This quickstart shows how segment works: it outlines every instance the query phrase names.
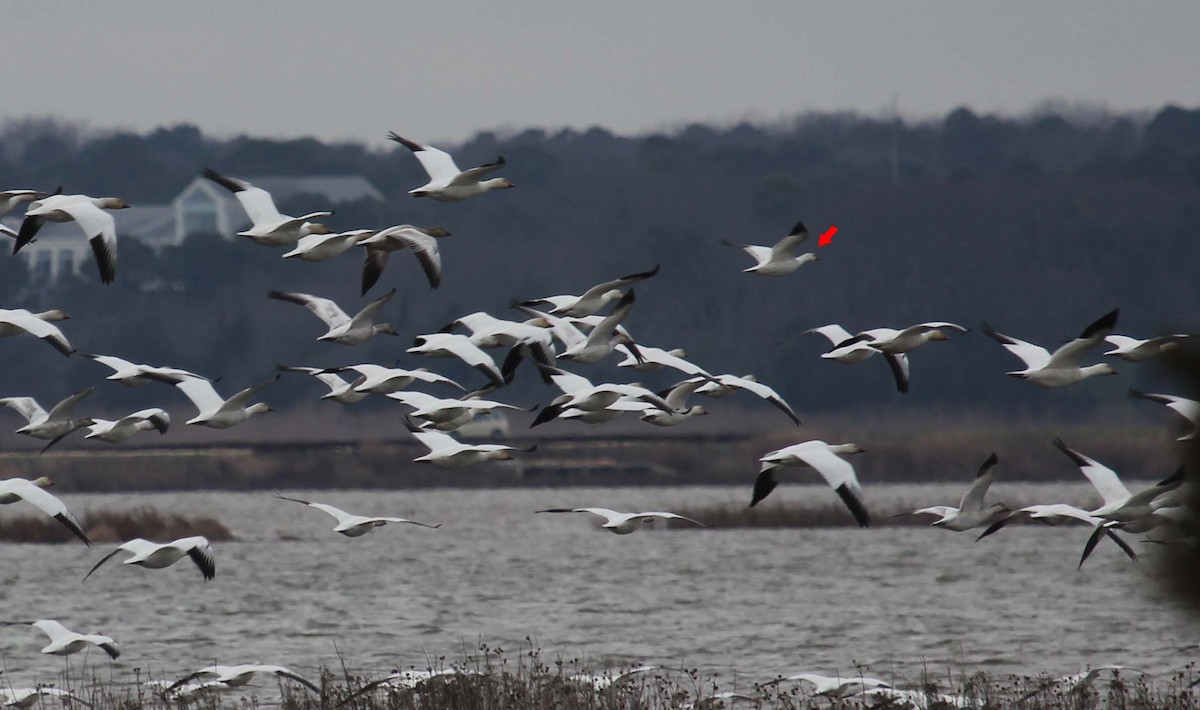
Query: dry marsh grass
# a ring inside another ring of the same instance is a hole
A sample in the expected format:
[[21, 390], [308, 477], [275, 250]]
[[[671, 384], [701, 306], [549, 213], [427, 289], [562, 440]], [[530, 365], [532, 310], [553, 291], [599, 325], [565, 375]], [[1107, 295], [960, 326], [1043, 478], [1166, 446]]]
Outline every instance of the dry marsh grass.
[[[194, 535], [203, 535], [211, 541], [226, 541], [234, 539], [231, 530], [214, 518], [166, 513], [145, 507], [132, 511], [106, 511], [90, 512], [81, 516], [80, 523], [92, 543], [122, 542], [138, 537], [154, 540], [169, 540]], [[78, 539], [59, 522], [46, 516], [31, 517], [23, 516], [10, 518], [0, 518], [0, 541], [31, 543], [73, 543]]]

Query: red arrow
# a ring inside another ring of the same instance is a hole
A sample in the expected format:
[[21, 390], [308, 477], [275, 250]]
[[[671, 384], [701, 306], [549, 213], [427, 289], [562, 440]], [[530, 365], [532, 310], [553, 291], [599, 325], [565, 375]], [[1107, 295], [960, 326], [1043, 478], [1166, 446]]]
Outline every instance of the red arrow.
[[819, 236], [818, 245], [820, 247], [824, 247], [831, 243], [833, 236], [838, 232], [838, 228], [835, 226], [831, 226], [828, 230]]

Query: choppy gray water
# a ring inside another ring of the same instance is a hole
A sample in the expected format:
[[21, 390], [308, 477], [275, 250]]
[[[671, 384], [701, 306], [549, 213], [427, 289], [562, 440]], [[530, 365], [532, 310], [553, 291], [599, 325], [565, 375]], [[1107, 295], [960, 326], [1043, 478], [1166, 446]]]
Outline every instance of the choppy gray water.
[[[590, 516], [532, 515], [539, 507], [586, 506], [662, 510], [719, 502], [744, 503], [750, 491], [733, 488], [548, 489], [308, 492], [302, 496], [366, 514], [400, 515], [443, 525], [439, 530], [390, 525], [355, 540], [331, 533], [333, 518], [263, 492], [62, 496], [75, 513], [142, 506], [216, 517], [234, 530], [240, 541], [216, 544], [218, 577], [206, 584], [189, 559], [162, 571], [108, 563], [83, 585], [80, 579], [112, 546], [0, 544], [0, 604], [5, 619], [57, 618], [76, 630], [114, 635], [125, 651], [116, 668], [165, 678], [209, 663], [276, 662], [303, 672], [340, 664], [335, 645], [351, 668], [372, 672], [426, 664], [436, 655], [456, 659], [482, 642], [516, 651], [530, 635], [545, 657], [695, 667], [758, 681], [798, 671], [851, 672], [856, 661], [876, 672], [916, 676], [924, 665], [934, 672], [1071, 672], [1086, 664], [1122, 664], [1150, 671], [1176, 670], [1189, 660], [1178, 649], [1200, 641], [1200, 610], [1180, 611], [1153, 583], [1157, 546], [1134, 544], [1145, 559], [1134, 565], [1106, 541], [1080, 572], [1075, 569], [1087, 530], [1019, 526], [976, 544], [973, 535], [926, 528], [647, 531], [620, 537], [596, 529]], [[11, 684], [30, 682], [62, 671], [62, 659], [38, 654], [45, 639], [33, 629], [0, 626], [0, 658]], [[954, 486], [875, 487], [867, 490], [872, 508], [955, 503], [960, 491]], [[1025, 496], [1046, 501], [1087, 500], [1082, 486], [1023, 486]], [[828, 489], [788, 485], [774, 494], [783, 502], [833, 498]], [[107, 668], [108, 658], [91, 652], [88, 664]]]

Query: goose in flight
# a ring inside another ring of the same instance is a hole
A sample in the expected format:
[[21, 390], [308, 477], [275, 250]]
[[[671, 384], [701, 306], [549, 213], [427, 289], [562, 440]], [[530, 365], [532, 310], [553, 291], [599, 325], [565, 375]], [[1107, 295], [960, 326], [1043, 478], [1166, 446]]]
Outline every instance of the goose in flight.
[[[1108, 525], [1109, 521], [1091, 514], [1087, 511], [1072, 505], [1061, 504], [1035, 504], [1012, 511], [989, 525], [987, 529], [977, 537], [977, 541], [991, 535], [1015, 521], [1024, 519], [1033, 520], [1046, 525], [1055, 526], [1066, 523], [1076, 522], [1085, 524], [1105, 534], [1132, 560], [1137, 561], [1136, 552]], [[1091, 552], [1095, 545], [1089, 541], [1084, 554], [1079, 563], [1080, 567]]]
[[711, 378], [700, 378], [706, 381], [695, 391], [699, 394], [719, 398], [728, 396], [739, 390], [749, 392], [772, 404], [790, 418], [797, 426], [801, 425], [801, 421], [787, 402], [772, 388], [758, 381], [752, 373], [740, 377], [729, 374], [724, 374]]
[[53, 193], [43, 192], [25, 189], [11, 189], [9, 190], [0, 191], [0, 215], [6, 214], [15, 208], [17, 205], [45, 199], [52, 196]]
[[1173, 476], [1160, 483], [1142, 490], [1135, 494], [1130, 492], [1115, 471], [1069, 447], [1057, 437], [1052, 443], [1077, 466], [1103, 499], [1103, 505], [1089, 513], [1094, 516], [1118, 523], [1128, 523], [1145, 519], [1156, 507], [1155, 500], [1161, 495], [1179, 487], [1183, 482], [1182, 469]]
[[507, 178], [499, 177], [483, 180], [484, 176], [503, 167], [506, 163], [503, 157], [498, 157], [496, 161], [463, 171], [458, 168], [450, 154], [431, 146], [419, 144], [404, 138], [393, 132], [389, 132], [388, 138], [411, 150], [429, 176], [429, 183], [408, 192], [416, 197], [429, 197], [442, 202], [458, 201], [482, 194], [492, 189], [501, 189], [515, 187]]
[[969, 331], [965, 328], [950, 322], [927, 322], [910, 326], [900, 330], [889, 328], [877, 328], [864, 331], [859, 334], [868, 336], [867, 344], [885, 354], [900, 354], [909, 352], [931, 341], [944, 341], [949, 339], [944, 330], [954, 330], [964, 334]]
[[[646, 411], [645, 402], [666, 412], [672, 411], [672, 407], [659, 395], [639, 385], [633, 384], [605, 383], [595, 385], [585, 377], [556, 368], [545, 367], [544, 369], [552, 383], [563, 392], [538, 414], [530, 428], [565, 415], [571, 410], [594, 413], [606, 412], [593, 421], [587, 417], [577, 417], [592, 423], [613, 418], [620, 411]], [[637, 406], [618, 409], [616, 404], [637, 402]]]
[[439, 431], [453, 431], [474, 419], [479, 413], [500, 409], [521, 409], [513, 405], [478, 398], [477, 393], [471, 393], [461, 399], [440, 398], [419, 392], [400, 391], [385, 395], [412, 408], [409, 416], [428, 422], [430, 426], [422, 425], [423, 429], [435, 429]]
[[115, 356], [89, 354], [83, 356], [108, 367], [115, 371], [108, 376], [107, 380], [119, 382], [123, 385], [131, 387], [139, 387], [153, 380], [172, 384], [187, 378], [206, 380], [211, 379], [180, 368], [162, 367], [157, 367], [141, 364], [137, 364]]
[[578, 673], [563, 677], [565, 682], [586, 686], [598, 693], [604, 692], [615, 685], [619, 685], [638, 676], [657, 669], [659, 666], [647, 665], [636, 666], [615, 674], [609, 673], [602, 675], [583, 673]]
[[309, 262], [317, 262], [327, 260], [338, 256], [348, 250], [356, 244], [376, 234], [376, 230], [364, 229], [359, 229], [337, 233], [307, 234], [298, 240], [295, 247], [283, 255], [284, 259], [295, 258]]
[[909, 366], [905, 353], [885, 353], [871, 345], [872, 337], [864, 332], [854, 336], [837, 324], [829, 324], [805, 331], [806, 334], [819, 334], [827, 338], [832, 345], [831, 349], [821, 355], [822, 359], [834, 360], [847, 364], [858, 364], [878, 354], [882, 354], [892, 372], [899, 393], [907, 393], [909, 386]]
[[1140, 362], [1154, 358], [1180, 346], [1182, 342], [1191, 336], [1184, 334], [1176, 334], [1151, 338], [1143, 340], [1126, 336], [1109, 334], [1103, 339], [1115, 348], [1106, 352], [1102, 355], [1118, 357], [1131, 362]]
[[190, 557], [203, 574], [206, 581], [215, 578], [215, 558], [208, 540], [202, 536], [192, 536], [161, 544], [138, 538], [125, 542], [103, 557], [85, 576], [83, 582], [94, 573], [104, 563], [122, 551], [132, 553], [131, 557], [123, 560], [123, 564], [141, 566], [153, 569], [159, 569], [169, 567], [184, 557]]
[[1064, 344], [1052, 354], [1042, 347], [1001, 334], [984, 323], [983, 332], [994, 339], [1024, 362], [1027, 369], [1005, 373], [1010, 376], [1028, 381], [1032, 384], [1045, 388], [1058, 388], [1077, 383], [1097, 375], [1113, 375], [1118, 373], [1111, 367], [1103, 363], [1081, 367], [1082, 359], [1090, 349], [1102, 342], [1116, 324], [1119, 310], [1115, 309], [1086, 327], [1079, 337]]
[[367, 392], [356, 391], [355, 387], [363, 383], [367, 379], [361, 375], [353, 381], [348, 383], [336, 373], [320, 368], [280, 365], [276, 366], [278, 372], [296, 372], [310, 375], [316, 378], [328, 387], [330, 391], [320, 397], [324, 399], [329, 399], [344, 404], [351, 404], [360, 401], [368, 396]]
[[818, 256], [811, 252], [798, 254], [799, 246], [806, 241], [809, 235], [807, 229], [802, 222], [797, 222], [787, 236], [770, 247], [738, 244], [733, 243], [725, 239], [721, 239], [721, 243], [727, 246], [740, 248], [757, 261], [754, 266], [743, 270], [744, 273], [752, 273], [767, 276], [781, 276], [791, 273], [807, 262], [819, 260]]
[[324, 372], [335, 372], [352, 371], [358, 373], [360, 377], [353, 386], [355, 392], [364, 394], [387, 394], [400, 391], [417, 382], [447, 384], [465, 392], [464, 387], [451, 379], [423, 368], [409, 369], [398, 367], [385, 367], [377, 364], [366, 363], [329, 369]]
[[121, 443], [127, 440], [140, 431], [157, 430], [160, 435], [167, 433], [170, 425], [170, 418], [168, 413], [160, 408], [148, 408], [134, 412], [116, 421], [93, 418], [93, 424], [89, 426], [85, 439], [96, 439], [110, 443]]
[[[634, 290], [630, 289], [620, 300], [611, 313], [603, 319], [584, 336], [577, 339], [562, 352], [560, 357], [584, 364], [594, 363], [610, 355], [618, 344], [626, 344], [637, 358], [639, 351], [636, 344], [628, 334], [618, 329], [621, 323], [630, 313], [634, 305], [636, 296]], [[556, 316], [544, 315], [552, 324]], [[563, 333], [567, 332], [565, 328], [559, 328]]]
[[641, 528], [646, 520], [653, 518], [684, 521], [700, 527], [706, 527], [703, 523], [674, 513], [657, 511], [630, 513], [620, 512], [606, 508], [590, 507], [588, 508], [555, 508], [536, 511], [538, 513], [588, 513], [605, 519], [602, 528], [619, 535], [630, 534]]
[[664, 400], [669, 410], [657, 408], [645, 402], [645, 408], [640, 418], [645, 421], [658, 426], [674, 426], [695, 416], [701, 416], [709, 413], [701, 405], [686, 406], [687, 399], [708, 380], [701, 378], [694, 378], [678, 383], [669, 389], [658, 393]]
[[618, 363], [617, 367], [628, 367], [640, 371], [653, 371], [668, 367], [688, 375], [698, 375], [710, 377], [708, 372], [694, 363], [686, 359], [687, 353], [682, 349], [664, 350], [656, 347], [639, 344], [637, 347], [640, 360], [627, 345], [621, 344], [614, 347], [617, 352], [625, 355], [625, 359]]
[[229, 428], [246, 420], [255, 414], [274, 411], [269, 405], [260, 402], [246, 407], [246, 402], [259, 391], [279, 378], [279, 374], [273, 379], [244, 389], [228, 399], [222, 398], [216, 391], [212, 383], [205, 380], [189, 378], [176, 382], [175, 386], [187, 396], [198, 409], [198, 414], [185, 423], [189, 425], [200, 425], [218, 429]]
[[0, 398], [0, 404], [8, 407], [18, 413], [27, 420], [27, 424], [15, 432], [36, 438], [49, 441], [43, 452], [77, 429], [94, 424], [95, 420], [88, 418], [69, 419], [69, 415], [77, 404], [95, 391], [95, 387], [90, 387], [73, 394], [59, 402], [47, 413], [33, 397], [12, 397]]
[[310, 234], [328, 234], [332, 231], [323, 224], [310, 221], [333, 215], [328, 211], [314, 212], [298, 217], [285, 216], [279, 212], [270, 194], [246, 181], [225, 176], [209, 168], [203, 168], [203, 176], [232, 192], [253, 223], [251, 228], [237, 234], [262, 245], [275, 247], [293, 243]]
[[444, 468], [453, 468], [462, 467], [488, 460], [511, 460], [513, 451], [531, 452], [536, 450], [536, 444], [523, 448], [497, 444], [465, 444], [442, 432], [422, 429], [406, 417], [405, 425], [416, 440], [429, 449], [429, 453], [414, 459], [415, 463], [429, 463]]
[[1162, 394], [1147, 394], [1130, 388], [1129, 395], [1132, 397], [1160, 403], [1184, 418], [1193, 425], [1192, 431], [1178, 438], [1177, 441], [1188, 441], [1196, 439], [1200, 434], [1200, 402], [1178, 396]]
[[6, 622], [0, 622], [4, 625], [29, 625], [44, 633], [49, 639], [50, 643], [41, 649], [41, 653], [53, 655], [67, 656], [84, 650], [89, 646], [95, 646], [100, 648], [114, 660], [120, 656], [120, 650], [114, 639], [108, 636], [97, 634], [81, 634], [68, 629], [56, 620], [43, 619], [34, 621]]
[[380, 527], [389, 523], [408, 524], [435, 529], [440, 527], [440, 524], [432, 525], [397, 517], [370, 517], [348, 513], [331, 505], [287, 497], [276, 493], [276, 497], [284, 500], [302, 504], [328, 514], [337, 520], [337, 524], [333, 531], [348, 537], [356, 537], [364, 535], [376, 527]]
[[117, 238], [114, 218], [104, 210], [124, 209], [131, 206], [123, 200], [115, 197], [95, 198], [84, 195], [53, 195], [31, 203], [26, 213], [13, 248], [14, 254], [31, 241], [46, 221], [61, 222], [75, 221], [88, 239], [98, 266], [102, 282], [108, 285], [114, 280], [117, 260]]
[[0, 504], [11, 504], [24, 500], [60, 522], [87, 545], [91, 544], [80, 523], [59, 499], [43, 489], [55, 485], [51, 479], [43, 476], [31, 481], [23, 478], [12, 478], [0, 481]]
[[372, 324], [373, 316], [396, 294], [394, 289], [371, 302], [351, 318], [332, 300], [307, 294], [286, 292], [273, 290], [268, 293], [270, 298], [294, 303], [304, 306], [328, 326], [327, 332], [316, 340], [334, 342], [346, 345], [359, 344], [379, 333], [398, 335], [397, 331], [389, 324]]
[[223, 685], [229, 688], [237, 688], [249, 684], [256, 673], [272, 674], [280, 678], [285, 678], [295, 681], [315, 693], [320, 694], [321, 690], [317, 685], [284, 666], [260, 664], [241, 664], [239, 665], [215, 665], [203, 668], [186, 675], [165, 688], [164, 694], [186, 686], [196, 681], [205, 680], [205, 685], [212, 683]]
[[61, 331], [49, 322], [70, 319], [69, 315], [57, 309], [36, 313], [23, 309], [0, 309], [0, 337], [8, 337], [28, 333], [48, 343], [64, 355], [69, 356], [75, 351]]
[[455, 333], [434, 333], [416, 337], [414, 346], [405, 351], [409, 353], [423, 354], [434, 357], [458, 358], [481, 372], [498, 388], [506, 384], [503, 374], [489, 355], [477, 346], [473, 344], [468, 336]]
[[623, 299], [626, 295], [620, 289], [626, 286], [654, 277], [659, 271], [659, 264], [651, 270], [629, 275], [595, 285], [579, 296], [565, 295], [540, 298], [520, 302], [520, 305], [531, 307], [551, 305], [550, 314], [564, 317], [585, 317], [595, 314], [611, 301]]
[[512, 348], [501, 369], [506, 381], [510, 382], [517, 366], [527, 353], [536, 361], [544, 365], [554, 366], [556, 358], [553, 333], [549, 330], [529, 322], [523, 323], [496, 318], [485, 312], [479, 311], [461, 317], [442, 328], [441, 332], [451, 332], [455, 327], [462, 326], [470, 331], [469, 340], [479, 348], [492, 348], [505, 347]]
[[995, 479], [998, 460], [996, 454], [992, 453], [979, 470], [974, 480], [963, 493], [958, 507], [944, 506], [936, 506], [923, 508], [912, 511], [913, 515], [928, 514], [941, 516], [930, 525], [954, 531], [964, 531], [986, 525], [990, 525], [1009, 515], [1010, 509], [1007, 505], [999, 503], [985, 506], [985, 498], [988, 490]]
[[91, 704], [67, 691], [47, 686], [39, 686], [35, 688], [22, 688], [0, 687], [0, 707], [12, 707], [26, 710], [40, 703], [43, 697], [57, 698], [61, 701], [66, 700], [79, 703], [90, 708]]
[[441, 258], [437, 240], [449, 236], [450, 232], [440, 227], [423, 228], [407, 224], [401, 224], [381, 231], [359, 242], [358, 245], [364, 247], [366, 251], [361, 283], [361, 291], [363, 295], [377, 283], [388, 261], [390, 253], [407, 249], [413, 253], [425, 274], [431, 288], [436, 289], [440, 286], [442, 273]]
[[861, 453], [866, 450], [854, 443], [831, 445], [819, 440], [811, 440], [766, 453], [760, 458], [761, 468], [755, 483], [750, 508], [754, 506], [769, 495], [778, 484], [779, 468], [786, 466], [809, 467], [815, 469], [830, 487], [834, 489], [861, 527], [869, 527], [870, 515], [861, 501], [862, 492], [853, 466], [839, 456]]
[[862, 676], [848, 677], [832, 677], [814, 673], [800, 673], [785, 677], [781, 681], [802, 681], [812, 685], [814, 693], [823, 697], [834, 699], [843, 699], [873, 689], [891, 687], [888, 683], [879, 679]]

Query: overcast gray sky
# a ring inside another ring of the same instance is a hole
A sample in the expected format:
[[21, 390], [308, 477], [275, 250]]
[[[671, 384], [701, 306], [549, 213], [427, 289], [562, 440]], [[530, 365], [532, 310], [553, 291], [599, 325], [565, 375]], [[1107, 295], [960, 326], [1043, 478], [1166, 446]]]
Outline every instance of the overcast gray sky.
[[684, 1], [630, 0], [490, 0], [486, 2], [366, 0], [343, 2], [297, 0], [182, 2], [21, 0], [6, 3], [0, 33], [4, 55], [0, 116], [57, 115], [98, 127], [145, 128], [186, 121], [218, 135], [313, 136], [381, 143], [388, 129], [425, 142], [457, 142], [480, 130], [601, 126], [627, 134], [701, 121], [773, 120], [806, 110], [851, 110], [880, 115], [897, 92], [906, 117], [934, 117], [962, 103], [982, 111], [1022, 113], [1049, 97], [1100, 103], [1117, 110], [1200, 104], [1200, 4], [1194, 0], [1135, 2], [1008, 0], [1001, 2]]

